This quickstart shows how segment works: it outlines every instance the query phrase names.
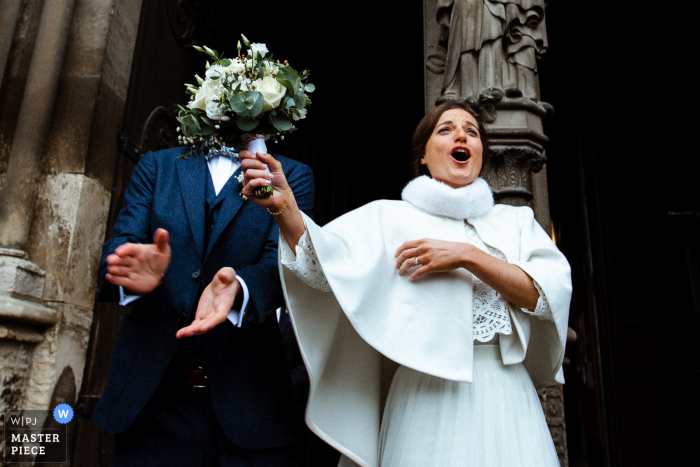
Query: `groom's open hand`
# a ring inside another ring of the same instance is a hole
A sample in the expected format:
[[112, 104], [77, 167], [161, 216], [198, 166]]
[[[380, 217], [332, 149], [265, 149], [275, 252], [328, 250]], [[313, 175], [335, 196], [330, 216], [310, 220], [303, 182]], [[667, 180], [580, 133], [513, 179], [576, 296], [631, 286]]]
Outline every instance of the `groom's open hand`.
[[154, 233], [153, 244], [145, 244], [125, 243], [116, 248], [115, 252], [106, 258], [107, 270], [106, 279], [114, 285], [122, 287], [131, 293], [140, 295], [153, 291], [160, 283], [168, 267], [171, 257], [171, 249], [169, 245], [169, 235], [166, 230], [159, 228]]
[[179, 330], [176, 334], [177, 339], [205, 333], [225, 321], [237, 298], [242, 297], [241, 287], [236, 277], [236, 273], [234, 269], [229, 267], [224, 267], [218, 271], [211, 283], [204, 290], [200, 298], [194, 320], [190, 325]]

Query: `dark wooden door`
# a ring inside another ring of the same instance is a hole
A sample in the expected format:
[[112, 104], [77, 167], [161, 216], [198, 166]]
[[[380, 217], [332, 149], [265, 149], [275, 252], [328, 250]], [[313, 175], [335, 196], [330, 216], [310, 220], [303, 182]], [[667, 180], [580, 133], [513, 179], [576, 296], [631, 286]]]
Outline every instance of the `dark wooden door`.
[[[269, 1], [265, 3], [205, 0], [144, 0], [141, 15], [121, 135], [119, 139], [120, 156], [115, 171], [107, 231], [109, 236], [134, 167], [144, 152], [175, 146], [177, 142], [176, 124], [172, 112], [175, 102], [185, 104], [184, 83], [195, 83], [194, 74], [203, 75], [206, 56], [193, 50], [191, 44], [205, 44], [227, 55], [233, 55], [241, 32], [252, 41], [266, 43], [277, 58], [288, 59], [296, 69], [310, 68], [316, 89], [308, 118], [300, 123], [298, 132], [268, 150], [302, 161], [312, 167], [315, 177], [315, 218], [321, 224], [372, 200], [383, 198], [398, 199], [403, 186], [409, 179], [408, 159], [410, 137], [423, 112], [422, 1], [414, 0], [400, 4], [362, 1], [351, 3]], [[102, 433], [89, 417], [104, 388], [113, 346], [125, 311], [114, 304], [96, 303], [86, 366], [78, 403], [71, 465], [91, 467], [112, 465], [113, 436]], [[317, 438], [308, 433], [301, 466], [324, 467], [337, 464], [338, 454]]]
[[572, 363], [566, 369], [565, 399], [570, 466], [696, 466], [700, 449], [698, 424], [698, 362], [694, 336], [699, 323], [698, 300], [698, 216], [700, 197], [697, 193], [698, 163], [686, 146], [686, 137], [696, 131], [680, 120], [674, 103], [661, 97], [666, 89], [673, 89], [676, 73], [664, 63], [668, 54], [653, 37], [664, 37], [657, 17], [654, 36], [635, 33], [645, 13], [599, 1], [593, 2], [551, 2], [546, 11], [550, 50], [541, 70], [542, 97], [555, 106], [556, 117], [545, 129], [551, 141], [547, 148], [551, 211], [558, 244], [572, 264], [574, 287], [570, 324], [580, 337], [566, 352]]

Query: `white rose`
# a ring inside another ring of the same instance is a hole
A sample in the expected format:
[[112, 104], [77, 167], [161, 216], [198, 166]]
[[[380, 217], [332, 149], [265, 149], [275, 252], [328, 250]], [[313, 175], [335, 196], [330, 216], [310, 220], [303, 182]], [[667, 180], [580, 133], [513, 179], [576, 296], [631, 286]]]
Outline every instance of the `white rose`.
[[300, 120], [305, 118], [307, 113], [307, 109], [305, 108], [302, 109], [297, 109], [297, 113], [298, 111], [300, 115], [298, 117], [295, 112], [295, 114], [293, 114], [293, 119], [296, 121]]
[[188, 108], [198, 108], [204, 111], [207, 107], [208, 103], [214, 100], [223, 98], [224, 94], [224, 89], [218, 79], [214, 81], [207, 78], [202, 85], [197, 91], [193, 100], [188, 103]]
[[213, 120], [219, 120], [223, 117], [225, 112], [225, 108], [218, 103], [213, 101], [206, 103], [206, 111], [207, 117]]
[[266, 46], [266, 44], [251, 43], [250, 46], [250, 50], [249, 48], [248, 53], [253, 55], [254, 58], [258, 58], [257, 57], [258, 52], [261, 56], [261, 57], [265, 57], [265, 56], [269, 51]]
[[256, 90], [262, 94], [264, 99], [263, 106], [263, 111], [271, 110], [279, 106], [285, 94], [286, 88], [279, 83], [276, 79], [269, 76], [262, 78], [255, 81]]

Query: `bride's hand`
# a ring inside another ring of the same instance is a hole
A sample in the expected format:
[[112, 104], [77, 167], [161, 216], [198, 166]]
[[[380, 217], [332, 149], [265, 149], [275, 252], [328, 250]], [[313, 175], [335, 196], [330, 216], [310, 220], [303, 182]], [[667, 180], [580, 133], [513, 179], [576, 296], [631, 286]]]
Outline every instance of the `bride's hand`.
[[[268, 154], [262, 153], [253, 153], [247, 150], [239, 152], [239, 157], [241, 160], [241, 166], [244, 176], [241, 194], [251, 201], [260, 206], [267, 208], [273, 212], [279, 211], [289, 199], [289, 187], [281, 163]], [[269, 185], [270, 183], [273, 188], [273, 194], [266, 198], [256, 198], [254, 194], [255, 188]], [[265, 170], [266, 166], [269, 170], [269, 173]]]

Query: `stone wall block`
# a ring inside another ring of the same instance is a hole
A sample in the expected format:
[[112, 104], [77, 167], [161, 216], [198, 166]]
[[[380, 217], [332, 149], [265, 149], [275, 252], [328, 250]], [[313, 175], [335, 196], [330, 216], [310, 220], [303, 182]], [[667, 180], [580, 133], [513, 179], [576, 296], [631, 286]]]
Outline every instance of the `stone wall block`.
[[23, 296], [31, 299], [40, 300], [43, 293], [45, 272], [32, 263], [21, 258], [7, 255], [0, 255], [0, 292], [8, 293], [14, 296]]
[[92, 179], [80, 174], [59, 174], [46, 177], [39, 194], [35, 209], [36, 213], [27, 250], [29, 257], [34, 259], [48, 273], [43, 297], [43, 301], [67, 303], [87, 309], [93, 308], [101, 249], [104, 238], [110, 197], [109, 192]]

